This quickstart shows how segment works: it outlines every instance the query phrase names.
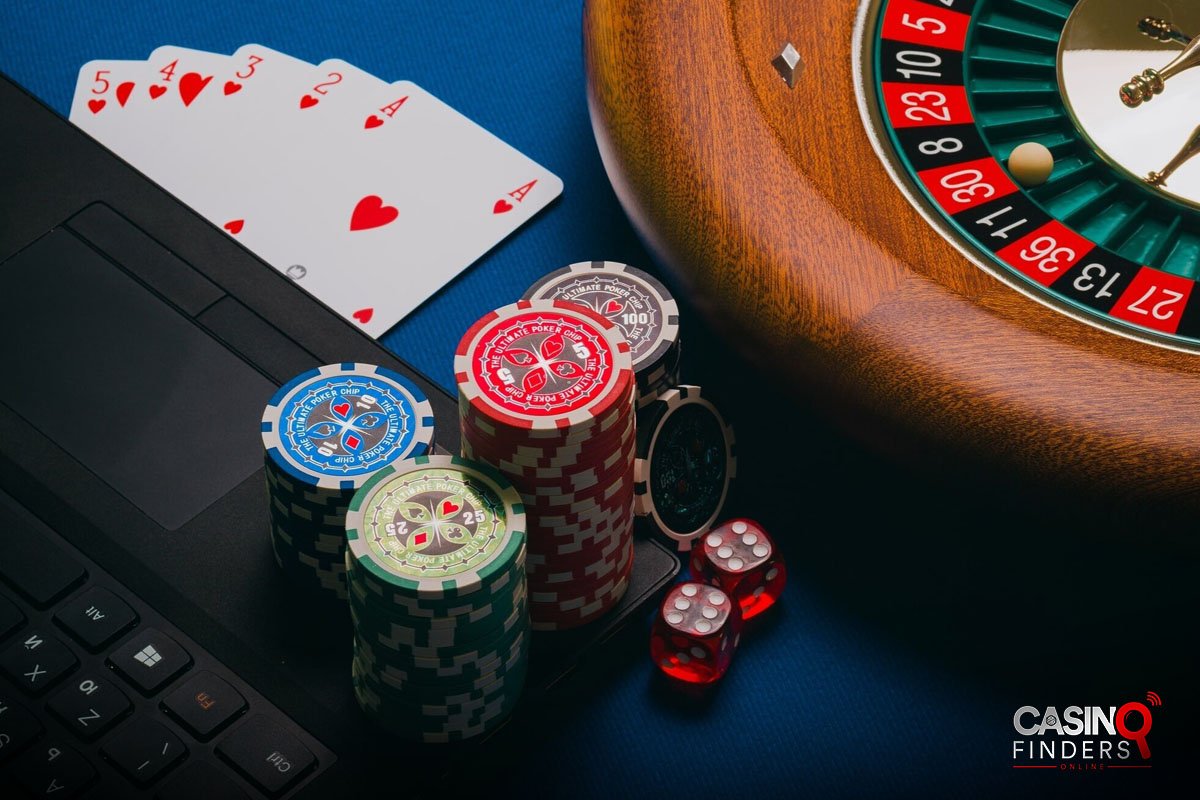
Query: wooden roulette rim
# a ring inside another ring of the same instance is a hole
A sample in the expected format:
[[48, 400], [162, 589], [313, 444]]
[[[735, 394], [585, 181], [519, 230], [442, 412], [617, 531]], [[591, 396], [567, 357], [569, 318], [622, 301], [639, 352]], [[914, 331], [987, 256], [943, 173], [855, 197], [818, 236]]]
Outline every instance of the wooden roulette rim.
[[[616, 193], [642, 238], [706, 319], [774, 380], [801, 396], [818, 399], [837, 415], [913, 452], [942, 452], [990, 463], [1037, 483], [1083, 491], [1113, 503], [1149, 502], [1187, 510], [1200, 503], [1200, 365], [1198, 353], [1102, 328], [996, 276], [939, 233], [888, 172], [864, 123], [855, 82], [857, 2], [800, 0], [588, 0], [583, 16], [589, 107], [600, 152]], [[790, 89], [771, 63], [786, 42], [793, 43], [803, 65]]]

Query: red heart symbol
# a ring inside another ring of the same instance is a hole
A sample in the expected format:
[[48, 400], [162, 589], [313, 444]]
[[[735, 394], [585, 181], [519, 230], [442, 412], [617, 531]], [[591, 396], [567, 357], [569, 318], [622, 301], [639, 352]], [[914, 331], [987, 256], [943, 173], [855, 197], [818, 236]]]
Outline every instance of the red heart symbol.
[[225, 95], [231, 95], [241, 90], [243, 84], [230, 80], [225, 83], [223, 90]]
[[493, 208], [493, 213], [498, 214], [505, 213], [513, 209], [513, 205], [505, 200], [500, 198], [495, 204]]
[[623, 306], [621, 303], [614, 299], [610, 299], [607, 303], [604, 309], [604, 313], [607, 315], [615, 314], [622, 310]]
[[353, 318], [364, 325], [370, 321], [373, 316], [373, 308], [364, 308], [357, 311], [352, 314]]
[[372, 114], [366, 120], [364, 126], [365, 129], [369, 129], [381, 126], [383, 124], [383, 120], [376, 115]]
[[116, 97], [121, 107], [124, 107], [135, 85], [131, 80], [118, 85], [115, 91]]
[[332, 405], [332, 410], [339, 416], [344, 418], [348, 416], [350, 411], [351, 406], [347, 401], [333, 406]]
[[228, 222], [223, 225], [223, 228], [232, 234], [236, 235], [242, 231], [244, 226], [244, 219], [236, 219]]
[[93, 114], [99, 113], [106, 105], [106, 101], [102, 99], [92, 99], [87, 102], [88, 107]]
[[457, 512], [461, 509], [461, 505], [454, 504], [451, 500], [448, 499], [443, 501], [441, 508], [441, 512], [443, 516], [450, 516]]
[[189, 72], [181, 77], [179, 83], [179, 93], [185, 107], [188, 107], [212, 79], [212, 76], [202, 76], [198, 73], [194, 72]]
[[152, 99], [157, 99], [167, 91], [167, 88], [163, 86], [152, 85], [148, 87], [149, 94]]
[[301, 98], [299, 103], [300, 109], [306, 109], [316, 105], [319, 103], [319, 99], [309, 94], [306, 94]]
[[357, 204], [352, 214], [349, 230], [354, 231], [379, 227], [388, 224], [396, 219], [399, 213], [397, 207], [384, 205], [382, 199], [375, 195], [369, 195], [362, 198]]

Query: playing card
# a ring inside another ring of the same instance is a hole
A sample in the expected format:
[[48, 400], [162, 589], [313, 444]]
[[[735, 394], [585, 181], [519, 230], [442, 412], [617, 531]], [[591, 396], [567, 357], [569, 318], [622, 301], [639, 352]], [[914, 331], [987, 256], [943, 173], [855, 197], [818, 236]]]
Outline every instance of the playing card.
[[[315, 67], [308, 65], [286, 71], [277, 70], [274, 80], [249, 87], [223, 103], [210, 121], [213, 126], [245, 132], [221, 151], [220, 156], [233, 170], [228, 187], [214, 187], [210, 180], [195, 188], [196, 195], [211, 198], [212, 218], [261, 257], [283, 271], [289, 266], [260, 234], [261, 225], [277, 215], [291, 198], [302, 200], [321, 184], [323, 173], [337, 166], [337, 120], [339, 113], [347, 108], [355, 92], [382, 85], [380, 80], [343, 61], [332, 58]], [[278, 218], [281, 224], [292, 224], [288, 219]]]
[[147, 101], [146, 86], [142, 77], [144, 62], [123, 60], [97, 60], [89, 62], [81, 67], [69, 117], [76, 124], [87, 129], [106, 124], [114, 118], [125, 114], [127, 109], [131, 109]]
[[399, 82], [366, 93], [350, 115], [331, 118], [332, 147], [312, 156], [328, 166], [297, 185], [297, 190], [276, 195], [274, 206], [245, 238], [247, 245], [277, 266], [286, 265], [306, 289], [372, 335], [378, 337], [560, 194], [562, 180], [411, 82]]
[[259, 45], [245, 45], [230, 57], [176, 47], [159, 47], [146, 62], [95, 61], [81, 69], [70, 119], [348, 319], [378, 337], [561, 193], [561, 180], [411, 82], [388, 84], [343, 61], [329, 59], [316, 67]]

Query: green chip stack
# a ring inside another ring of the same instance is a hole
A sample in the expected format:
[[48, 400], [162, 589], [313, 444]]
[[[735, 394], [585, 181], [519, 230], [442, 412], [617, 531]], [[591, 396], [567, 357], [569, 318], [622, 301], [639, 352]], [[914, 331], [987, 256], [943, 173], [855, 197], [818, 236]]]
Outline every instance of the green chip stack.
[[453, 456], [424, 456], [385, 467], [355, 494], [347, 514], [345, 567], [354, 632], [353, 687], [361, 708], [385, 729], [411, 740], [434, 743], [465, 739], [485, 733], [503, 722], [517, 705], [524, 683], [531, 637], [525, 573], [526, 553], [525, 513], [519, 493], [493, 468]]

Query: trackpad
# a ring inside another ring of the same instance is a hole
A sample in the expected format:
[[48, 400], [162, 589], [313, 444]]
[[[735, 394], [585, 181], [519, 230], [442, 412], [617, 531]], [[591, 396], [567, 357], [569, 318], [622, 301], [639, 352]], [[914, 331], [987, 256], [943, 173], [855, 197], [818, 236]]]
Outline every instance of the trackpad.
[[46, 435], [164, 528], [176, 530], [260, 468], [263, 459], [258, 429], [263, 407], [276, 387], [186, 318], [68, 232], [58, 228], [0, 266], [0, 292], [6, 298], [0, 316], [0, 400]]

